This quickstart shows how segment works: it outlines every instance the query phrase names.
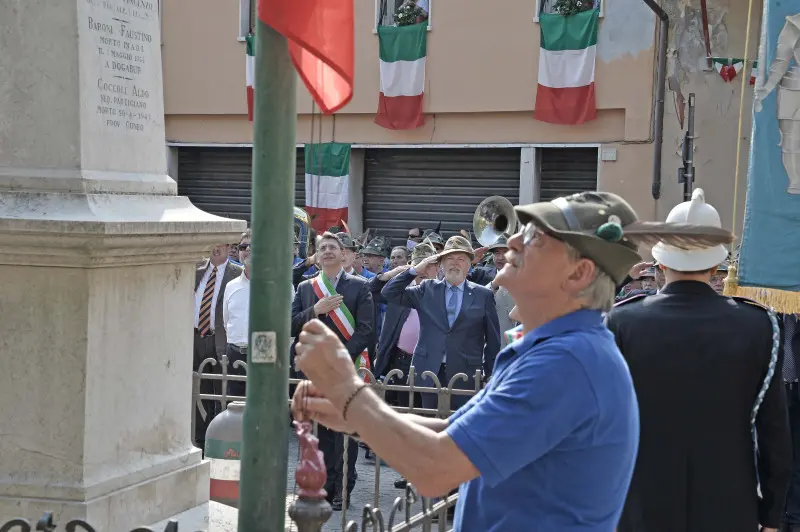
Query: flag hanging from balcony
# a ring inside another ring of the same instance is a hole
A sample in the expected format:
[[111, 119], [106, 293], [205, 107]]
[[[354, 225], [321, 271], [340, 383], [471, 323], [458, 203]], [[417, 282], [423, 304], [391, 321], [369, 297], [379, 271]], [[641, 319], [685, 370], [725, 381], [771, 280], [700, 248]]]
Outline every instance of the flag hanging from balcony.
[[556, 14], [540, 14], [539, 19], [541, 36], [537, 91], [534, 114], [536, 120], [558, 124], [579, 124], [596, 119], [595, 80], [595, 63], [599, 13], [598, 8], [566, 16]]
[[349, 174], [351, 145], [339, 143], [305, 144], [305, 176], [306, 210], [311, 220], [311, 225], [320, 235], [331, 227], [340, 225], [341, 221], [347, 222], [348, 215]]
[[407, 130], [421, 127], [425, 122], [422, 110], [423, 97], [425, 81], [427, 22], [404, 26], [378, 26], [380, 66], [380, 89], [378, 109], [375, 119], [375, 123], [385, 128], [395, 130]]
[[287, 38], [292, 62], [315, 102], [325, 114], [333, 113], [344, 107], [352, 98], [354, 71], [354, 0], [308, 0], [298, 1], [276, 0], [258, 0], [258, 19]]
[[249, 121], [253, 121], [255, 74], [255, 36], [251, 34], [246, 37], [246, 93], [248, 116]]

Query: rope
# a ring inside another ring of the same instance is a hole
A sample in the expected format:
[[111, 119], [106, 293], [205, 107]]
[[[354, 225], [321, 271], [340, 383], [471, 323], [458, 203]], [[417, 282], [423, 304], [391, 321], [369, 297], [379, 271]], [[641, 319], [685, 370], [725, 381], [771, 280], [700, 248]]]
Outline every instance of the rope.
[[[747, 85], [748, 77], [745, 71], [741, 77], [740, 106], [738, 119], [735, 170], [732, 215], [732, 230], [735, 235], [736, 229], [736, 220], [740, 171], [741, 161], [740, 161], [742, 142], [742, 135], [744, 112], [745, 93]], [[749, 0], [746, 27], [746, 32], [745, 47], [743, 57], [743, 63], [746, 69], [748, 65], [748, 60], [753, 6], [754, 0]]]
[[772, 339], [773, 343], [769, 362], [767, 372], [752, 409], [750, 422], [751, 426], [751, 434], [753, 442], [753, 449], [754, 463], [756, 471], [756, 478], [760, 486], [758, 462], [758, 437], [756, 427], [756, 421], [759, 410], [765, 396], [769, 388], [775, 372], [779, 356], [780, 336], [780, 330], [777, 319], [777, 316], [773, 310], [769, 310], [768, 313], [772, 328]]

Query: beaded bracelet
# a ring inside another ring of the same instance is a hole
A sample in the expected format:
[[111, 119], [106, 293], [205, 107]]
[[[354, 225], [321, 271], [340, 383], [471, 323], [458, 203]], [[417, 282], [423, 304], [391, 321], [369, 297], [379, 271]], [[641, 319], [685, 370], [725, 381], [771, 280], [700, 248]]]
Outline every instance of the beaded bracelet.
[[343, 409], [342, 414], [342, 418], [346, 421], [347, 412], [352, 402], [359, 393], [370, 385], [366, 383], [362, 383], [360, 386], [353, 391], [345, 403]]

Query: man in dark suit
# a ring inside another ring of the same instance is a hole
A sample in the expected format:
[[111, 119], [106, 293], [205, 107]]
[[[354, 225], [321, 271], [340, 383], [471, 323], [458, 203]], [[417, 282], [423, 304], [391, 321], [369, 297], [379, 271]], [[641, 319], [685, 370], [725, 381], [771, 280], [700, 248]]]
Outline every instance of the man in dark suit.
[[[363, 278], [345, 273], [342, 265], [344, 248], [341, 238], [331, 233], [324, 233], [318, 243], [316, 255], [321, 268], [321, 274], [299, 283], [292, 305], [291, 335], [297, 338], [305, 324], [313, 319], [318, 318], [340, 337], [356, 365], [368, 360], [367, 349], [372, 333], [374, 314], [373, 302], [367, 281]], [[342, 501], [342, 489], [344, 469], [343, 456], [344, 436], [320, 425], [318, 429], [319, 447], [324, 454], [327, 471], [326, 491], [333, 510], [341, 510], [344, 504], [349, 505], [349, 501]], [[358, 445], [352, 439], [348, 445], [347, 492], [351, 494], [357, 479], [355, 464], [358, 454]], [[294, 358], [294, 343], [291, 349], [292, 366]]]
[[[413, 354], [412, 363], [418, 376], [428, 370], [437, 375], [442, 386], [446, 387], [454, 375], [461, 372], [468, 376], [467, 382], [456, 381], [454, 387], [464, 389], [475, 389], [474, 377], [476, 370], [483, 370], [486, 375], [490, 375], [500, 346], [500, 333], [493, 291], [489, 289], [466, 280], [474, 254], [472, 247], [464, 237], [457, 235], [448, 239], [442, 252], [424, 260], [415, 268], [411, 268], [391, 280], [382, 290], [382, 295], [389, 304], [393, 303], [416, 309], [420, 319], [420, 330], [419, 339]], [[440, 261], [445, 280], [425, 280], [420, 285], [409, 286], [418, 274], [417, 269], [424, 272], [431, 265]], [[437, 408], [438, 398], [436, 394], [422, 394], [423, 407], [428, 408]], [[451, 407], [458, 408], [467, 402], [465, 396], [453, 395]], [[434, 386], [432, 379], [422, 378], [420, 384], [424, 386]]]
[[[719, 296], [710, 285], [712, 275], [728, 255], [724, 246], [686, 251], [659, 243], [651, 250], [665, 274], [666, 285], [658, 294], [634, 297], [616, 305], [608, 315], [607, 324], [629, 366], [638, 399], [641, 426], [639, 452], [618, 532], [680, 532], [711, 531], [742, 532], [777, 530], [783, 513], [792, 460], [784, 392], [779, 373], [773, 378], [768, 370], [774, 353], [780, 348], [773, 340], [773, 328], [768, 309], [750, 300]], [[719, 215], [712, 206], [705, 204], [701, 189], [695, 190], [692, 201], [675, 206], [666, 222], [721, 227]], [[753, 427], [756, 431], [758, 454], [754, 459]]]
[[[223, 318], [223, 293], [228, 282], [240, 276], [243, 268], [234, 264], [229, 259], [229, 245], [219, 244], [213, 248], [211, 256], [196, 269], [195, 292], [193, 370], [197, 371], [204, 359], [211, 358], [220, 361], [227, 347], [227, 338]], [[204, 447], [206, 429], [217, 409], [218, 403], [211, 401], [201, 401], [206, 413], [205, 420], [201, 411], [196, 408], [194, 412], [195, 418], [195, 430], [194, 439], [197, 446]], [[205, 380], [200, 383], [200, 393], [213, 394], [218, 388], [218, 382]], [[208, 371], [219, 371], [219, 365], [212, 369], [207, 366]]]

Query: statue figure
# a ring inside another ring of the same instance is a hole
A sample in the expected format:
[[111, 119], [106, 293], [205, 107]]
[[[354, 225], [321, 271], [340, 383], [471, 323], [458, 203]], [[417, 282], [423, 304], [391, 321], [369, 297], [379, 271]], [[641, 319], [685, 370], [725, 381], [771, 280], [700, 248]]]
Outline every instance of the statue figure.
[[319, 439], [313, 435], [313, 424], [309, 421], [293, 421], [300, 448], [300, 465], [296, 468], [295, 479], [300, 489], [298, 496], [309, 499], [322, 500], [326, 498], [327, 492], [323, 489], [327, 476], [323, 453], [318, 448]]
[[800, 13], [786, 17], [786, 22], [778, 37], [775, 58], [769, 69], [768, 77], [761, 85], [756, 87], [754, 96], [755, 111], [760, 112], [762, 108], [762, 100], [777, 88], [777, 118], [781, 139], [780, 143], [783, 163], [789, 180], [788, 194], [800, 194]]

